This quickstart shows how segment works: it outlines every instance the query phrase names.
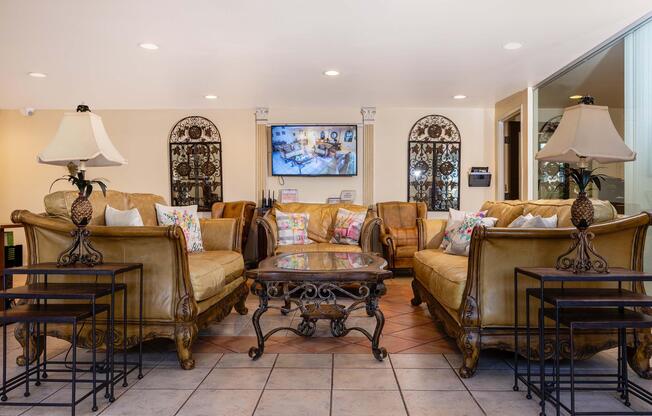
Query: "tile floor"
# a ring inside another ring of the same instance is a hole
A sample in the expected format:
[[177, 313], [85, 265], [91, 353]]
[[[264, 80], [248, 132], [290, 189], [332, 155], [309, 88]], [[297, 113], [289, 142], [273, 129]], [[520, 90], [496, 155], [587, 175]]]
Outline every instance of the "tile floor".
[[[380, 303], [388, 319], [381, 344], [389, 350], [391, 356], [382, 363], [372, 358], [366, 338], [350, 335], [340, 339], [330, 338], [327, 325], [320, 325], [314, 338], [304, 339], [289, 333], [280, 333], [270, 339], [266, 353], [258, 361], [252, 362], [245, 353], [255, 342], [249, 316], [230, 315], [227, 319], [202, 331], [193, 349], [197, 367], [189, 372], [179, 369], [171, 342], [148, 342], [145, 352], [145, 376], [141, 381], [132, 376], [129, 386], [116, 388], [117, 400], [110, 405], [103, 397], [98, 398], [99, 411], [92, 413], [90, 398], [77, 406], [77, 415], [195, 415], [228, 416], [251, 415], [315, 416], [400, 415], [538, 415], [536, 400], [526, 400], [524, 392], [512, 392], [511, 354], [489, 351], [483, 352], [476, 376], [470, 379], [461, 379], [456, 372], [462, 359], [454, 344], [430, 318], [424, 306], [416, 308], [410, 306], [410, 279], [395, 279], [389, 283], [388, 296]], [[597, 409], [625, 414], [633, 411], [652, 411], [651, 407], [633, 399], [631, 409], [623, 406], [611, 392], [579, 394], [578, 402], [582, 409]], [[33, 390], [30, 400], [64, 401], [70, 397], [70, 385], [62, 383], [47, 383]], [[70, 409], [0, 406], [0, 415], [67, 415]], [[581, 364], [585, 368], [605, 369], [614, 367], [615, 351], [606, 351]], [[8, 374], [16, 374], [15, 358], [21, 350], [13, 337], [9, 335]], [[270, 312], [263, 320], [275, 324], [297, 323], [297, 317]], [[66, 353], [69, 343], [49, 338], [49, 357]], [[372, 320], [362, 313], [352, 318], [359, 326], [372, 326]], [[652, 390], [652, 381], [638, 379], [640, 384]], [[249, 299], [248, 304], [251, 313], [256, 308], [256, 299]], [[14, 392], [9, 398], [16, 400], [20, 392]]]

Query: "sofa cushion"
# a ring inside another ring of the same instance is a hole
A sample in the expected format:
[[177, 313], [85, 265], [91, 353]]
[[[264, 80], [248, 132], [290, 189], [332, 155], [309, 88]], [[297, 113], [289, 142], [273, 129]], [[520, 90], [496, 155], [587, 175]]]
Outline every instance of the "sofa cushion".
[[405, 246], [400, 246], [396, 247], [395, 257], [400, 258], [409, 258], [411, 259], [414, 255], [415, 252], [417, 252], [417, 245], [407, 245]]
[[225, 269], [216, 259], [215, 252], [205, 251], [206, 252], [189, 253], [188, 258], [188, 262], [190, 275], [190, 279], [195, 299], [199, 302], [212, 296], [219, 292], [224, 286], [226, 282], [225, 275], [226, 277]]
[[441, 249], [429, 249], [416, 252], [414, 256], [414, 268], [415, 276], [430, 293], [443, 305], [455, 311], [459, 310], [462, 300], [467, 278], [468, 258], [463, 256], [456, 256], [444, 253]]
[[325, 252], [361, 252], [361, 247], [357, 245], [334, 244], [330, 243], [314, 243], [316, 244], [304, 245], [292, 245], [276, 246], [275, 254], [304, 252], [319, 252], [317, 251]]
[[498, 219], [495, 226], [498, 227], [506, 227], [523, 213], [524, 208], [522, 201], [515, 200], [513, 201], [486, 201], [479, 210], [482, 211], [487, 211], [485, 215], [487, 217], [493, 217]]
[[244, 262], [242, 254], [236, 251], [224, 250], [214, 250], [210, 251], [206, 251], [201, 254], [203, 254], [217, 263], [219, 263], [225, 272], [225, 283], [227, 284], [239, 277], [243, 274], [244, 268]]
[[335, 220], [338, 210], [342, 208], [355, 212], [368, 212], [367, 208], [363, 206], [352, 204], [330, 204], [308, 203], [285, 203], [287, 204], [276, 203], [274, 209], [268, 213], [268, 218], [272, 223], [276, 224], [275, 211], [279, 210], [285, 213], [308, 213], [310, 216], [308, 226], [308, 237], [312, 240], [319, 243], [328, 243], [332, 237]]

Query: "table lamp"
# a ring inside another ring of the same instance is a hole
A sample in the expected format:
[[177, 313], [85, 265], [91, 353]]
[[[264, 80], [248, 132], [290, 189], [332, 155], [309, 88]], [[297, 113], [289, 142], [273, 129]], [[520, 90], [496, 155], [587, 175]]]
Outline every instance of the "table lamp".
[[[607, 260], [596, 252], [591, 241], [595, 235], [587, 230], [594, 220], [594, 208], [586, 193], [586, 189], [591, 183], [600, 189], [600, 181], [604, 179], [604, 175], [594, 174], [594, 170], [588, 169], [590, 162], [608, 163], [632, 161], [636, 159], [636, 154], [625, 143], [616, 130], [608, 112], [608, 107], [593, 105], [594, 101], [592, 97], [584, 96], [578, 104], [565, 109], [559, 125], [548, 142], [536, 155], [536, 159], [543, 161], [571, 163], [576, 163], [577, 168], [571, 168], [569, 177], [578, 187], [579, 193], [571, 208], [571, 222], [578, 229], [571, 234], [572, 242], [570, 248], [557, 259], [556, 268], [562, 270], [570, 270], [576, 273], [591, 271], [608, 274]], [[571, 257], [575, 251], [575, 258]]]
[[65, 179], [75, 185], [80, 192], [71, 207], [71, 220], [78, 228], [70, 233], [73, 239], [72, 245], [59, 255], [57, 263], [60, 266], [69, 266], [79, 262], [88, 266], [94, 266], [103, 263], [102, 254], [94, 248], [89, 240], [90, 231], [86, 228], [92, 217], [92, 205], [88, 198], [92, 194], [93, 184], [97, 184], [105, 194], [106, 186], [102, 181], [86, 179], [86, 167], [116, 166], [128, 163], [113, 145], [106, 132], [100, 117], [90, 111], [89, 107], [85, 105], [79, 105], [76, 112], [65, 113], [55, 136], [50, 143], [38, 156], [39, 163], [68, 166], [70, 174], [57, 180]]

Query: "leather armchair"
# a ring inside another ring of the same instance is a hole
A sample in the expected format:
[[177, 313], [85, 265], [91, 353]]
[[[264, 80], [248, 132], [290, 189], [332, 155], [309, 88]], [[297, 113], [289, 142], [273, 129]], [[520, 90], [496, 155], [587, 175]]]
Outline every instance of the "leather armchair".
[[394, 201], [392, 202], [384, 202], [376, 204], [377, 215], [381, 218], [382, 222], [380, 229], [380, 239], [383, 246], [384, 254], [388, 262], [390, 268], [395, 269], [404, 268], [411, 269], [413, 266], [413, 257], [417, 249], [418, 232], [417, 231], [417, 219], [427, 217], [427, 205], [422, 202], [402, 202]]
[[240, 225], [238, 232], [241, 250], [244, 253], [255, 211], [256, 203], [251, 201], [233, 201], [231, 202], [217, 202], [212, 205], [211, 210], [211, 218], [235, 218], [239, 219]]

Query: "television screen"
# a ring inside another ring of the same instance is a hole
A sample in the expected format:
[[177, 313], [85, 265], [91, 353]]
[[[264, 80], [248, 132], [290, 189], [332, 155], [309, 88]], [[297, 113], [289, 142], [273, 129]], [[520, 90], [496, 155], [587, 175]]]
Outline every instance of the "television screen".
[[272, 175], [277, 176], [352, 176], [357, 175], [357, 125], [273, 125], [271, 129], [271, 137], [272, 155], [271, 159]]

